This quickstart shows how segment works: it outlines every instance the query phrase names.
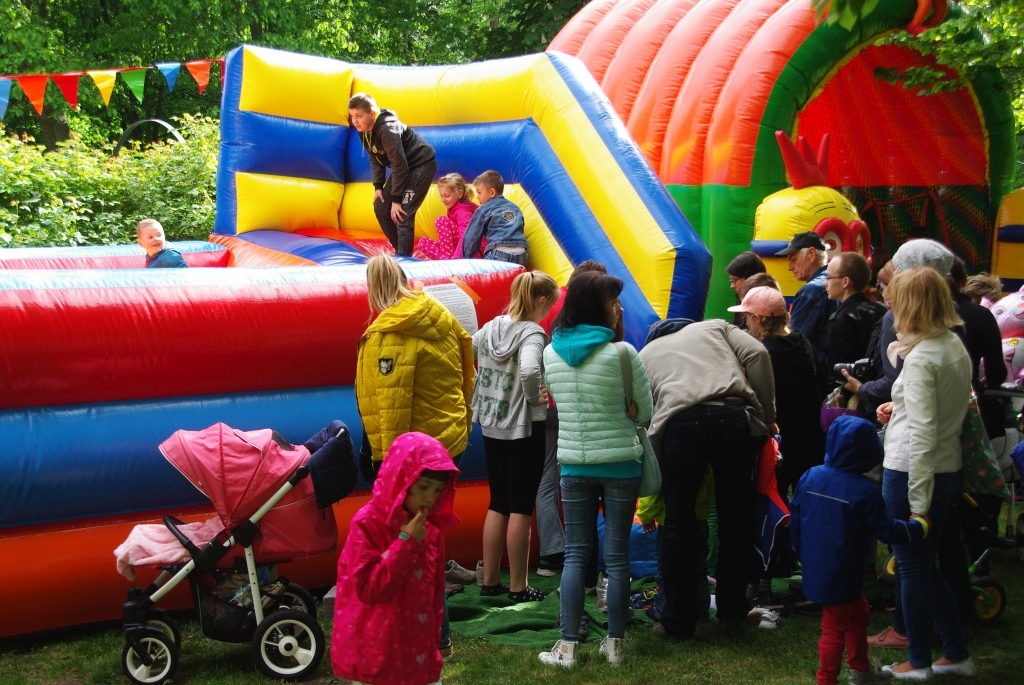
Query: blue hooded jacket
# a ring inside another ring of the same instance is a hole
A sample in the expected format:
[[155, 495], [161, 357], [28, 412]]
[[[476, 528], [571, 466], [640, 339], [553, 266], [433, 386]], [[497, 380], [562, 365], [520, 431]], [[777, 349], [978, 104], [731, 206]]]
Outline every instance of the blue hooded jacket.
[[882, 446], [873, 423], [859, 417], [845, 415], [837, 417], [827, 432], [825, 464], [809, 469], [797, 483], [790, 505], [792, 543], [802, 566], [803, 594], [813, 602], [824, 605], [844, 604], [855, 601], [862, 594], [864, 560], [867, 554], [869, 540], [873, 536], [888, 544], [905, 544], [923, 539], [925, 532], [920, 522], [895, 520], [887, 516], [880, 486], [862, 474], [882, 462]]

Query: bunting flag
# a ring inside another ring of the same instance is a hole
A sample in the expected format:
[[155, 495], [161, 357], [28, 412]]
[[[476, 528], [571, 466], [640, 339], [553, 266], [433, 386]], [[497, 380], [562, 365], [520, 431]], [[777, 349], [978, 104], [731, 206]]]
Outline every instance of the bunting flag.
[[[79, 71], [56, 74], [0, 75], [0, 121], [4, 118], [9, 106], [12, 83], [16, 81], [38, 114], [42, 115], [48, 80], [52, 79], [72, 109], [78, 111], [80, 77], [86, 74], [90, 76], [100, 92], [104, 105], [108, 106], [115, 86], [118, 72], [140, 105], [143, 101], [146, 72], [155, 67], [164, 77], [170, 93], [175, 87], [182, 63], [164, 62], [148, 67], [125, 67], [113, 69]], [[198, 85], [198, 90], [201, 95], [209, 84], [212, 63], [219, 64], [222, 86], [224, 78], [224, 58], [187, 61], [184, 65]]]
[[140, 104], [143, 104], [145, 79], [148, 68], [144, 67], [138, 68], [130, 68], [121, 70], [121, 76], [124, 81]]
[[180, 63], [157, 63], [155, 66], [163, 75], [166, 81], [168, 90], [169, 93], [173, 91], [181, 67]]
[[56, 74], [50, 76], [59, 89], [73, 110], [77, 111], [78, 107], [78, 99], [79, 79], [83, 72], [70, 72], [72, 73]]
[[17, 82], [39, 115], [41, 116], [45, 97], [45, 92], [50, 75], [28, 75], [16, 77]]
[[104, 105], [109, 106], [110, 99], [116, 80], [117, 70], [97, 70], [86, 72], [93, 80], [100, 92]]
[[12, 83], [11, 79], [0, 79], [0, 121], [4, 118], [9, 104], [10, 94]]
[[209, 83], [211, 63], [216, 60], [197, 60], [184, 63], [186, 68], [198, 84], [199, 92], [201, 95]]

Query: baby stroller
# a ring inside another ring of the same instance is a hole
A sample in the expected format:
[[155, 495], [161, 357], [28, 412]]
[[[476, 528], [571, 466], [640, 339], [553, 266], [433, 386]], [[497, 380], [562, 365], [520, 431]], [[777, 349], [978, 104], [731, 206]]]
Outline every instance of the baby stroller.
[[162, 569], [159, 575], [144, 591], [133, 585], [123, 606], [125, 645], [121, 656], [124, 672], [134, 683], [158, 685], [172, 677], [177, 666], [182, 634], [171, 617], [154, 606], [187, 576], [203, 634], [222, 642], [249, 643], [260, 671], [275, 679], [297, 681], [315, 672], [325, 653], [325, 637], [316, 617], [316, 601], [307, 590], [277, 574], [275, 564], [328, 552], [337, 546], [337, 529], [330, 505], [346, 496], [355, 485], [356, 467], [350, 435], [344, 423], [336, 420], [304, 444], [294, 447], [270, 429], [240, 431], [221, 423], [199, 431], [178, 430], [159, 447], [163, 456], [212, 501], [218, 517], [202, 523], [186, 524], [171, 516], [164, 516], [164, 524], [137, 525], [128, 538], [115, 552], [120, 572], [133, 580], [137, 565]]

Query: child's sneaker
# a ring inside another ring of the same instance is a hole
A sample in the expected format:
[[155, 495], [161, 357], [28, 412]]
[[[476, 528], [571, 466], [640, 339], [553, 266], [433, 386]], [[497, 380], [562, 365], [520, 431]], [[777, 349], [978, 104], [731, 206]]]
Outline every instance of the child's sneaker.
[[562, 640], [558, 640], [550, 651], [542, 652], [538, 655], [539, 660], [546, 665], [556, 666], [560, 666], [564, 668], [572, 668], [576, 665], [575, 652], [578, 642], [571, 642]]
[[880, 670], [870, 666], [866, 671], [849, 670], [849, 685], [879, 685], [886, 682], [890, 679]]
[[609, 664], [613, 666], [620, 666], [624, 659], [625, 651], [623, 638], [614, 638], [607, 636], [602, 639], [599, 650], [600, 654], [606, 657]]

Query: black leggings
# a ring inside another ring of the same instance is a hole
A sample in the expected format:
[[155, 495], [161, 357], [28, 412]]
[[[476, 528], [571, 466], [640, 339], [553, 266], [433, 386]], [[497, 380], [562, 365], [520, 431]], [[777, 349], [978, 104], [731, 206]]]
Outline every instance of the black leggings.
[[484, 443], [490, 491], [489, 509], [504, 515], [514, 514], [532, 515], [535, 507], [537, 493], [543, 472], [545, 453], [545, 421], [533, 421], [531, 437], [509, 440], [484, 437]]

